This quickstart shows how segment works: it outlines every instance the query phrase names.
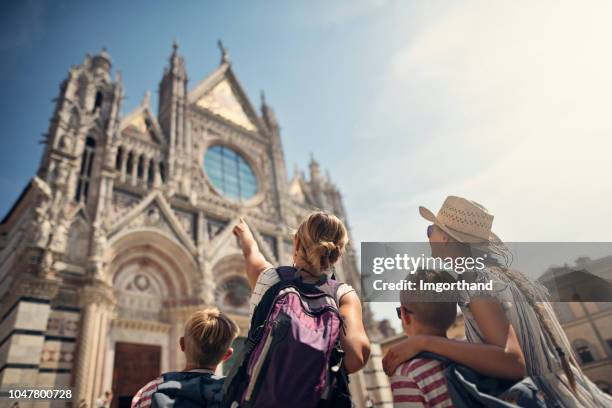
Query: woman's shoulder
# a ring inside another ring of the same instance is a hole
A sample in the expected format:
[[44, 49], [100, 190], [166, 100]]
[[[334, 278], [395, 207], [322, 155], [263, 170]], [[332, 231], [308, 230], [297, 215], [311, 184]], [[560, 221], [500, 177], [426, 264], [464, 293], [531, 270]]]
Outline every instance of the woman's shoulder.
[[348, 284], [340, 281], [336, 290], [336, 298], [338, 302], [341, 302], [343, 297], [348, 294], [351, 293], [356, 293], [356, 291], [352, 286]]
[[509, 281], [505, 277], [500, 268], [494, 266], [492, 267], [486, 267], [472, 271], [472, 276], [465, 280], [470, 283], [470, 287], [464, 290], [460, 295], [459, 305], [467, 305], [472, 300], [476, 298], [487, 297], [498, 301], [502, 304], [508, 302]]

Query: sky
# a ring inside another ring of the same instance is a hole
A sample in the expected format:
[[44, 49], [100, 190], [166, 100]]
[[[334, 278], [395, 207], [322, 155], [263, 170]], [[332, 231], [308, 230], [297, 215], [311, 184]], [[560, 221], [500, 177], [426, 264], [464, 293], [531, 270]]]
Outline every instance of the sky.
[[[342, 190], [355, 244], [365, 241], [423, 241], [427, 222], [418, 217], [419, 204], [436, 211], [447, 195], [460, 195], [482, 203], [495, 215], [494, 230], [505, 241], [612, 241], [612, 220], [609, 209], [612, 202], [612, 121], [610, 97], [612, 93], [611, 3], [607, 1], [435, 1], [338, 0], [334, 1], [135, 2], [35, 1], [3, 1], [0, 16], [0, 92], [3, 102], [0, 112], [0, 213], [5, 214], [38, 167], [42, 148], [39, 142], [47, 129], [59, 84], [72, 64], [80, 64], [85, 54], [107, 48], [117, 69], [121, 70], [126, 94], [124, 114], [138, 105], [147, 89], [153, 91], [153, 100], [174, 39], [186, 61], [191, 87], [217, 67], [220, 57], [215, 41], [222, 39], [230, 54], [234, 70], [256, 107], [263, 89], [281, 125], [287, 165], [290, 174], [296, 164], [305, 171], [311, 152]], [[392, 304], [375, 306], [377, 316], [393, 317]]]

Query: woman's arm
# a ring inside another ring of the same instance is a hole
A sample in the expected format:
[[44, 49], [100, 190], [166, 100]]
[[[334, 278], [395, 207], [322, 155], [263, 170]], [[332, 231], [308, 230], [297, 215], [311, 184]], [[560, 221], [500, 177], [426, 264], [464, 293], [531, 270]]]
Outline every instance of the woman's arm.
[[243, 218], [240, 218], [240, 222], [233, 228], [233, 234], [237, 237], [245, 259], [247, 278], [252, 291], [254, 289], [258, 278], [261, 273], [272, 266], [265, 258], [260, 251], [251, 231]]
[[344, 364], [348, 373], [353, 373], [363, 368], [369, 359], [370, 351], [370, 343], [363, 325], [361, 303], [357, 295], [354, 291], [346, 294], [341, 298], [339, 310], [344, 322], [344, 333], [341, 334], [341, 345], [345, 353], [344, 360]]
[[387, 374], [391, 375], [400, 364], [422, 351], [429, 351], [446, 357], [456, 362], [467, 366], [484, 375], [499, 378], [514, 380], [522, 379], [526, 373], [525, 359], [513, 327], [507, 319], [499, 303], [485, 298], [473, 299], [470, 305], [470, 309], [481, 331], [485, 341], [483, 344], [472, 343], [433, 336], [413, 336], [390, 348], [382, 361]]

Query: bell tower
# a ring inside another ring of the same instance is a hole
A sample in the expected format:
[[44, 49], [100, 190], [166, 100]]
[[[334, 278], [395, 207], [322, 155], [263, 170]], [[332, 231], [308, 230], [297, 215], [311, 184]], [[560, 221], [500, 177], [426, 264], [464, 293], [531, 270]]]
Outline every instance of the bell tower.
[[55, 101], [56, 105], [45, 141], [45, 149], [37, 175], [49, 184], [54, 191], [61, 192], [65, 199], [84, 204], [88, 206], [95, 203], [96, 189], [94, 185], [99, 179], [100, 170], [106, 144], [110, 141], [113, 128], [116, 123], [122, 97], [122, 87], [119, 73], [113, 81], [110, 74], [112, 60], [106, 50], [102, 49], [100, 53], [92, 57], [87, 55], [82, 65], [70, 69], [68, 77], [61, 83], [59, 94]]
[[172, 53], [169, 60], [169, 66], [165, 68], [159, 87], [158, 121], [165, 137], [167, 145], [168, 179], [172, 183], [181, 178], [184, 162], [179, 159], [189, 155], [191, 144], [187, 133], [186, 108], [187, 86], [188, 81], [184, 59], [178, 52], [178, 42], [173, 42]]

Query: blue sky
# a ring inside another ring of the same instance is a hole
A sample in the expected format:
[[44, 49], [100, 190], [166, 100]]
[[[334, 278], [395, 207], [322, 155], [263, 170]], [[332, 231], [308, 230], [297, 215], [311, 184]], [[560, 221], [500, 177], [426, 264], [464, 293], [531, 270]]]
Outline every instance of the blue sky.
[[105, 45], [113, 58], [114, 68], [121, 70], [126, 91], [125, 112], [136, 106], [147, 89], [152, 90], [156, 107], [155, 93], [174, 38], [179, 42], [181, 52], [185, 57], [192, 87], [218, 65], [219, 57], [216, 41], [221, 38], [229, 50], [236, 72], [254, 103], [259, 106], [259, 90], [265, 90], [269, 103], [275, 108], [283, 129], [288, 166], [292, 171], [295, 161], [305, 168], [311, 150], [326, 168], [334, 161], [334, 151], [350, 143], [359, 119], [367, 110], [367, 95], [372, 92], [368, 76], [377, 75], [378, 63], [384, 55], [385, 40], [378, 28], [384, 23], [385, 11], [374, 7], [372, 15], [354, 14], [348, 4], [333, 6], [329, 10], [320, 3], [296, 3], [288, 9], [283, 2], [181, 2], [181, 7], [176, 7], [174, 2], [146, 2], [15, 1], [3, 5], [0, 46], [3, 56], [0, 67], [2, 95], [6, 108], [1, 110], [0, 131], [3, 145], [0, 172], [0, 187], [4, 193], [0, 205], [0, 212], [5, 212], [37, 167], [41, 151], [39, 141], [46, 130], [53, 107], [51, 99], [57, 96], [59, 82], [65, 77], [71, 64], [81, 64], [85, 53], [96, 53]]
[[0, 112], [0, 164], [1, 214], [6, 212], [38, 167], [41, 150], [39, 141], [46, 130], [60, 82], [72, 64], [80, 64], [85, 54], [107, 47], [117, 68], [122, 71], [126, 95], [124, 114], [137, 105], [147, 89], [155, 92], [175, 38], [181, 45], [192, 87], [220, 62], [216, 41], [221, 38], [230, 52], [234, 69], [255, 105], [263, 88], [281, 124], [288, 169], [292, 171], [295, 162], [305, 170], [310, 151], [331, 174], [344, 194], [355, 241], [406, 241], [423, 239], [426, 223], [418, 217], [417, 208], [421, 203], [436, 211], [446, 195], [462, 195], [485, 204], [495, 216], [494, 229], [505, 241], [612, 241], [611, 136], [612, 55], [610, 50], [612, 2], [538, 1], [491, 2], [485, 0], [424, 2], [372, 0], [356, 1], [328, 1], [143, 2], [21, 1], [3, 2], [0, 17], [0, 90], [3, 102]]

